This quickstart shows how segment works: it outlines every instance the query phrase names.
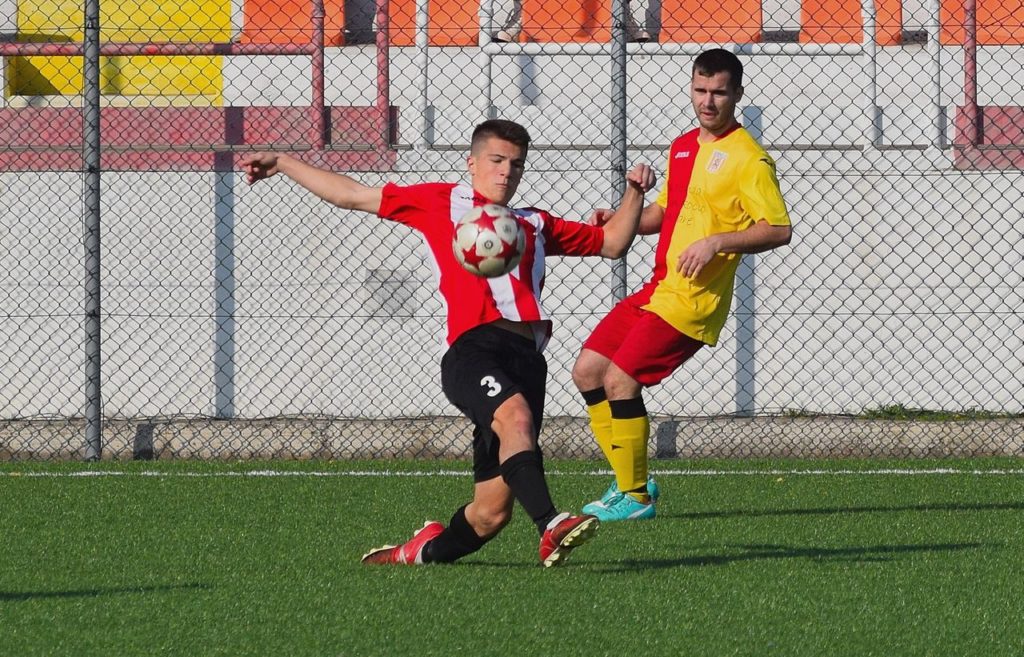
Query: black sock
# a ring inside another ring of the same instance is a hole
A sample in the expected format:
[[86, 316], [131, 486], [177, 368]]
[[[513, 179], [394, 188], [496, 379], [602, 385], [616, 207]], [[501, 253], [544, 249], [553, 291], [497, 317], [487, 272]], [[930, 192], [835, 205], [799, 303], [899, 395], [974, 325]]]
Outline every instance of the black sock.
[[602, 387], [586, 391], [581, 391], [581, 394], [587, 406], [592, 406], [604, 401], [607, 400], [607, 396], [605, 388]]
[[609, 401], [612, 417], [616, 419], [626, 419], [641, 418], [648, 414], [642, 397], [635, 398]]
[[542, 534], [548, 523], [557, 513], [544, 476], [542, 457], [537, 450], [518, 452], [499, 465], [501, 476], [511, 489], [514, 496], [534, 522]]
[[465, 505], [454, 513], [448, 525], [443, 532], [426, 544], [423, 549], [422, 558], [424, 563], [449, 563], [474, 552], [480, 549], [490, 539], [483, 539], [477, 535], [465, 517]]

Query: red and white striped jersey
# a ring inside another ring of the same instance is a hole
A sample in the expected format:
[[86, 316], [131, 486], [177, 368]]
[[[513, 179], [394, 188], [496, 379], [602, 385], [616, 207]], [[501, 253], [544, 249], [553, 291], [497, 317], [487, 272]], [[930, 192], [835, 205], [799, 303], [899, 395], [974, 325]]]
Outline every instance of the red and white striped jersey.
[[469, 185], [452, 183], [428, 183], [406, 186], [389, 183], [383, 187], [378, 216], [404, 224], [420, 232], [425, 240], [427, 255], [435, 276], [447, 316], [447, 342], [450, 346], [463, 333], [473, 328], [500, 319], [529, 322], [533, 327], [539, 349], [543, 349], [551, 332], [551, 323], [540, 301], [545, 275], [544, 257], [557, 255], [592, 256], [600, 254], [604, 238], [602, 229], [582, 223], [568, 221], [536, 208], [512, 209], [526, 234], [526, 248], [518, 267], [508, 274], [493, 278], [475, 276], [464, 269], [455, 258], [452, 246], [455, 224], [471, 207], [488, 204], [489, 200], [475, 192]]

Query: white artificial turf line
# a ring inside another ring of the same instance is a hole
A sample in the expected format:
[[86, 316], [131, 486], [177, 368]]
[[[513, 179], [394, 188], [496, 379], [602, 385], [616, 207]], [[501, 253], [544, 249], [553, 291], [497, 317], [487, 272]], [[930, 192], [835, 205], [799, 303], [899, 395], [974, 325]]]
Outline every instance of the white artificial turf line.
[[[408, 477], [465, 476], [472, 474], [469, 470], [399, 471], [380, 470], [364, 471], [316, 471], [264, 470], [245, 471], [199, 472], [179, 471], [175, 472], [147, 471], [130, 472], [120, 471], [40, 472], [0, 471], [0, 477], [18, 478], [147, 477], [212, 478], [223, 477]], [[686, 477], [817, 476], [907, 476], [936, 475], [1005, 476], [1024, 476], [1024, 469], [965, 469], [943, 468], [921, 469], [893, 469], [843, 470], [811, 469], [729, 470], [652, 470], [650, 474], [661, 477]], [[547, 475], [590, 476], [610, 476], [614, 474], [610, 469], [577, 472], [547, 471]]]

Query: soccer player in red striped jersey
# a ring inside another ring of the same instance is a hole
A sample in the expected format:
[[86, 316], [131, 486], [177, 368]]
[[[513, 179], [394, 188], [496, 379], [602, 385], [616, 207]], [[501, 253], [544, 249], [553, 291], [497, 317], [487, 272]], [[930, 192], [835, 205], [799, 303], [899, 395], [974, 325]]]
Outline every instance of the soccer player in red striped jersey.
[[342, 208], [362, 211], [403, 224], [422, 234], [447, 314], [447, 349], [441, 364], [442, 389], [449, 400], [473, 422], [474, 492], [472, 501], [456, 510], [447, 525], [430, 520], [404, 544], [375, 549], [363, 556], [363, 563], [378, 564], [452, 562], [478, 550], [508, 523], [517, 500], [540, 532], [540, 561], [545, 567], [560, 563], [571, 550], [589, 539], [600, 524], [594, 516], [558, 513], [547, 486], [538, 439], [543, 411], [547, 366], [542, 352], [551, 332], [551, 322], [540, 303], [546, 256], [599, 256], [617, 259], [626, 253], [636, 233], [646, 191], [654, 186], [655, 175], [647, 164], [636, 165], [626, 176], [627, 188], [618, 208], [600, 227], [566, 220], [534, 207], [513, 210], [526, 235], [526, 250], [517, 268], [502, 277], [482, 278], [469, 273], [456, 260], [452, 247], [455, 222], [472, 207], [489, 203], [505, 205], [514, 197], [526, 166], [530, 135], [523, 126], [507, 120], [489, 120], [474, 128], [467, 165], [471, 183], [366, 186], [348, 176], [320, 169], [283, 154], [257, 153], [244, 157], [241, 163], [250, 184], [281, 172], [324, 200]]
[[[670, 147], [665, 179], [658, 200], [644, 209], [638, 232], [659, 235], [652, 278], [636, 293], [619, 302], [590, 334], [574, 366], [573, 378], [586, 403], [592, 431], [615, 472], [615, 481], [601, 498], [583, 507], [583, 512], [596, 515], [602, 522], [654, 518], [657, 488], [648, 475], [647, 448], [650, 421], [642, 397], [642, 388], [660, 383], [704, 346], [715, 346], [731, 305], [735, 275], [741, 255], [764, 252], [790, 243], [791, 223], [778, 183], [774, 161], [736, 119], [735, 108], [743, 93], [741, 61], [725, 49], [710, 49], [698, 55], [693, 64], [690, 100], [700, 126], [678, 137]], [[605, 211], [595, 211], [590, 223], [601, 224]]]

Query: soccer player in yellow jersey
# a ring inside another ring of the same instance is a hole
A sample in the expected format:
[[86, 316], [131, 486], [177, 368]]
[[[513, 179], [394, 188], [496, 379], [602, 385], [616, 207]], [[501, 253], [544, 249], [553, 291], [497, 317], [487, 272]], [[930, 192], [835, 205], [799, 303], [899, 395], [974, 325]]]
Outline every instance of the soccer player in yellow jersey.
[[[636, 293], [620, 301], [600, 323], [585, 342], [573, 368], [573, 378], [586, 403], [593, 433], [615, 472], [615, 481], [600, 499], [582, 508], [602, 521], [654, 518], [658, 490], [648, 475], [647, 447], [650, 422], [642, 397], [642, 388], [660, 383], [704, 346], [715, 346], [731, 305], [736, 270], [742, 254], [764, 252], [790, 243], [791, 223], [778, 183], [774, 161], [736, 119], [735, 109], [743, 94], [741, 61], [723, 48], [701, 52], [694, 62], [689, 96], [700, 126], [678, 137], [670, 147], [665, 182], [656, 202], [644, 208], [638, 232], [659, 235], [652, 278]], [[596, 211], [591, 222], [603, 223], [606, 211]]]

